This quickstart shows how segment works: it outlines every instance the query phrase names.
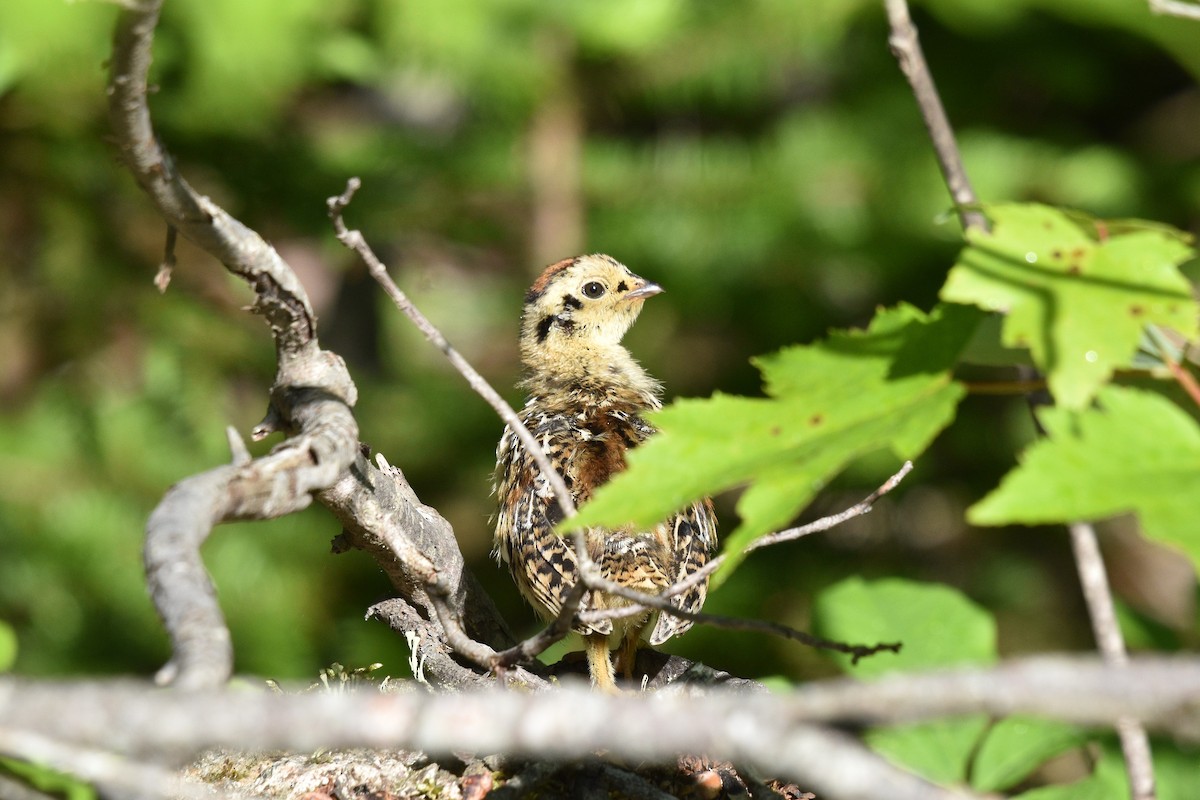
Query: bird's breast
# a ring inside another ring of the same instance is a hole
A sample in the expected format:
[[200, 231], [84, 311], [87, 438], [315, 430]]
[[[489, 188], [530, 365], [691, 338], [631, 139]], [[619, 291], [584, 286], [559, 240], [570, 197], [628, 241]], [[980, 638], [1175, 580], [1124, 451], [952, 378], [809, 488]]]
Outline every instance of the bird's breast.
[[621, 429], [620, 421], [607, 414], [601, 414], [588, 419], [582, 427], [575, 460], [575, 483], [580, 490], [581, 500], [589, 499], [594, 490], [606, 483], [616, 474], [624, 470], [626, 465], [625, 457], [627, 449], [632, 446], [630, 432]]

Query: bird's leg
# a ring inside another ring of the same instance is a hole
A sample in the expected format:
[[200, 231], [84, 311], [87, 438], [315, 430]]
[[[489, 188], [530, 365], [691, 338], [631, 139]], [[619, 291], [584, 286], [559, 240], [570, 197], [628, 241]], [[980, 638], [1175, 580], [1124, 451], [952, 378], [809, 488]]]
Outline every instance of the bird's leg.
[[616, 658], [616, 668], [626, 680], [632, 681], [635, 664], [642, 631], [642, 626], [631, 625], [627, 628]]
[[585, 636], [585, 646], [589, 668], [593, 683], [599, 690], [611, 693], [618, 693], [613, 666], [610, 656], [607, 635], [593, 633]]

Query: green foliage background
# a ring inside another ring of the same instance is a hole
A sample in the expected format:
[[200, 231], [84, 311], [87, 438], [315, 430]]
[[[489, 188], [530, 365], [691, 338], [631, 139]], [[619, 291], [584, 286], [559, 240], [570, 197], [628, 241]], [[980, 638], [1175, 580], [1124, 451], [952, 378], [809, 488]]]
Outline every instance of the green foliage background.
[[[349, 0], [169, 0], [156, 48], [156, 124], [190, 180], [276, 244], [299, 270], [321, 313], [323, 342], [348, 358], [359, 385], [362, 437], [404, 469], [420, 495], [450, 518], [474, 567], [521, 630], [534, 623], [504, 575], [488, 562], [491, 464], [500, 423], [396, 314], [330, 234], [323, 201], [355, 174], [366, 182], [349, 215], [395, 266], [400, 282], [470, 360], [501, 388], [516, 381], [516, 324], [522, 290], [537, 272], [529, 140], [538, 114], [569, 97], [581, 118], [579, 194], [586, 210], [583, 251], [606, 251], [664, 286], [629, 338], [630, 347], [676, 396], [761, 393], [750, 357], [868, 322], [879, 304], [931, 308], [962, 243], [912, 98], [888, 51], [881, 4], [868, 0], [781, 2], [446, 0], [437, 4]], [[166, 659], [166, 642], [143, 591], [139, 553], [142, 524], [170, 483], [225, 460], [224, 425], [246, 432], [263, 414], [274, 358], [264, 325], [242, 312], [246, 290], [185, 243], [171, 289], [162, 297], [152, 287], [164, 229], [105, 144], [103, 66], [115, 10], [106, 4], [13, 0], [0, 5], [0, 616], [18, 636], [16, 670], [26, 673], [151, 672]], [[1154, 17], [1138, 2], [932, 0], [916, 6], [923, 42], [979, 194], [988, 201], [1042, 201], [1112, 217], [1143, 217], [1194, 230], [1200, 225], [1200, 26]], [[995, 616], [1000, 654], [1090, 647], [1090, 638], [1061, 530], [968, 528], [963, 514], [1007, 473], [1033, 429], [1022, 400], [972, 395], [902, 488], [862, 522], [749, 559], [711, 599], [712, 610], [810, 627], [816, 593], [849, 575], [917, 577], [955, 586]], [[239, 671], [308, 679], [330, 661], [406, 670], [404, 644], [361, 616], [389, 587], [363, 556], [326, 554], [337, 525], [318, 508], [280, 522], [219, 528], [205, 552], [234, 632]], [[798, 679], [831, 673], [831, 663], [788, 642], [700, 628], [672, 647], [737, 674]], [[1141, 643], [1195, 643], [1194, 582], [1164, 600], [1149, 590], [1155, 580], [1130, 559], [1113, 577], [1129, 602], [1121, 611]], [[816, 498], [808, 518], [856, 501], [891, 470], [890, 457], [868, 455]], [[736, 523], [729, 497], [719, 504], [727, 533]]]

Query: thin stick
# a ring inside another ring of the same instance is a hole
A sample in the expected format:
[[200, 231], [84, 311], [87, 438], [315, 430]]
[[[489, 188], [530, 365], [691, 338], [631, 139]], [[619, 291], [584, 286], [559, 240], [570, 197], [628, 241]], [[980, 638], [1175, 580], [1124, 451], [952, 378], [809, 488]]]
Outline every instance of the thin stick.
[[964, 168], [956, 139], [918, 41], [917, 32], [911, 20], [906, 0], [884, 0], [891, 29], [889, 45], [912, 89], [935, 150], [937, 159], [963, 228], [987, 231], [989, 227], [986, 217], [977, 209], [979, 202]]
[[[853, 518], [869, 513], [878, 499], [892, 490], [906, 477], [913, 467], [912, 461], [906, 461], [902, 467], [862, 501], [842, 511], [800, 526], [773, 533], [763, 535], [744, 548], [743, 553], [748, 553], [764, 547], [795, 540], [811, 534], [828, 530]], [[729, 554], [724, 554], [711, 560], [698, 570], [679, 582], [668, 587], [660, 595], [642, 595], [648, 597], [669, 598], [696, 586], [719, 568]], [[631, 616], [645, 610], [638, 606], [588, 612], [585, 620], [593, 620]]]
[[568, 592], [558, 615], [545, 629], [515, 646], [496, 654], [492, 660], [492, 668], [506, 668], [519, 663], [532, 660], [552, 645], [562, 639], [570, 632], [579, 611], [582, 600], [587, 591], [587, 587], [584, 581], [577, 581]]
[[[953, 132], [920, 47], [906, 0], [883, 0], [891, 28], [889, 44], [909, 82], [932, 141], [938, 162], [964, 228], [986, 232], [990, 229], [986, 217], [977, 210], [978, 200], [966, 174]], [[1085, 523], [1076, 523], [1070, 526], [1076, 561], [1084, 586], [1084, 593], [1098, 641], [1106, 658], [1111, 657], [1103, 642], [1118, 642], [1122, 654], [1124, 649], [1112, 610], [1112, 600], [1093, 529]], [[1154, 800], [1153, 768], [1145, 729], [1133, 719], [1123, 719], [1117, 724], [1133, 800]], [[1161, 0], [1150, 0], [1152, 9]]]
[[[1090, 523], [1076, 522], [1069, 526], [1070, 537], [1082, 588], [1098, 647], [1106, 662], [1115, 666], [1127, 666], [1129, 661], [1124, 642], [1117, 622], [1113, 600], [1094, 528]], [[1118, 720], [1116, 726], [1126, 764], [1133, 800], [1151, 800], [1157, 795], [1148, 738], [1145, 729], [1137, 720], [1126, 717]]]
[[390, 277], [386, 267], [374, 253], [359, 230], [351, 230], [346, 227], [342, 214], [362, 184], [358, 177], [351, 177], [343, 194], [328, 198], [327, 205], [338, 239], [343, 245], [359, 254], [374, 279], [380, 283], [397, 308], [414, 323], [428, 341], [440, 350], [474, 390], [490, 405], [517, 436], [533, 458], [550, 484], [566, 517], [575, 516], [576, 506], [565, 483], [551, 463], [540, 445], [524, 425], [515, 411], [499, 394], [449, 342], [436, 326], [418, 309]]
[[1168, 370], [1196, 405], [1200, 406], [1200, 387], [1194, 375], [1172, 357], [1170, 345], [1161, 331], [1155, 325], [1147, 325], [1146, 330], [1158, 346], [1159, 354]]
[[[689, 614], [666, 602], [670, 598], [690, 589], [707, 579], [724, 561], [726, 554], [713, 559], [684, 579], [668, 587], [659, 595], [646, 594], [622, 587], [621, 596], [634, 601], [632, 605], [615, 608], [589, 610], [578, 616], [584, 624], [633, 616], [643, 613], [651, 607], [704, 624], [720, 627], [769, 633], [824, 649], [832, 649], [852, 655], [854, 661], [883, 649], [894, 650], [892, 645], [849, 645], [825, 640], [785, 626], [705, 614]], [[913, 469], [912, 461], [906, 461], [900, 469], [863, 500], [848, 509], [804, 525], [764, 535], [742, 550], [746, 553], [768, 546], [794, 540], [810, 534], [830, 529], [848, 520], [868, 513], [879, 498], [893, 490]], [[558, 617], [542, 631], [497, 656], [501, 667], [534, 658], [569, 632], [568, 608], [565, 604]], [[585, 576], [572, 591], [582, 593], [585, 588], [602, 589], [604, 581], [590, 566], [580, 573]]]
[[455, 651], [483, 667], [488, 668], [496, 656], [496, 651], [484, 643], [475, 641], [466, 632], [452, 606], [451, 592], [436, 566], [408, 537], [396, 534], [392, 529], [385, 527], [378, 531], [379, 536], [400, 562], [407, 565], [414, 576], [422, 582], [449, 644]]
[[[882, 651], [899, 652], [903, 643], [878, 643], [874, 645], [853, 645], [829, 640], [777, 623], [759, 620], [735, 618], [701, 612], [690, 612], [672, 605], [668, 598], [645, 594], [604, 578], [596, 573], [583, 573], [582, 579], [590, 589], [622, 597], [680, 618], [727, 629], [751, 631], [771, 634], [797, 641], [813, 647], [845, 653], [852, 656], [852, 663], [856, 663], [859, 659]], [[591, 621], [590, 613], [586, 612], [580, 615], [583, 622]]]
[[1153, 13], [1200, 21], [1200, 6], [1181, 0], [1149, 0], [1149, 8]]

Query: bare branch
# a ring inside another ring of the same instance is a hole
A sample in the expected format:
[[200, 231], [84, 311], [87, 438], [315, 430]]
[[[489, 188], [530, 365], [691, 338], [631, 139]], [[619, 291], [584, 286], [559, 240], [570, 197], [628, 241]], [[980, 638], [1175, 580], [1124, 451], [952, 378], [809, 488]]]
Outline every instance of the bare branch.
[[108, 88], [110, 123], [114, 131], [118, 153], [144, 191], [153, 200], [168, 223], [246, 281], [256, 292], [254, 311], [263, 315], [271, 326], [282, 352], [296, 353], [310, 346], [315, 336], [315, 318], [306, 295], [295, 275], [272, 247], [206, 197], [199, 195], [178, 173], [171, 157], [160, 145], [154, 132], [146, 99], [152, 40], [162, 0], [148, 0], [122, 9], [116, 27]]
[[351, 178], [343, 195], [327, 198], [329, 214], [340, 242], [349, 249], [357, 252], [367, 266], [370, 273], [381, 285], [398, 309], [415, 324], [428, 341], [440, 350], [467, 381], [471, 388], [485, 400], [514, 432], [531, 455], [549, 482], [566, 516], [573, 516], [576, 512], [575, 504], [565, 483], [537, 441], [523, 424], [515, 411], [499, 394], [449, 342], [436, 326], [418, 309], [391, 278], [386, 267], [375, 254], [359, 230], [346, 228], [343, 212], [361, 185], [359, 178]]
[[[973, 228], [985, 232], [990, 229], [987, 219], [978, 210], [978, 200], [966, 174], [952, 129], [921, 50], [906, 0], [884, 0], [891, 29], [889, 44], [909, 82], [927, 128], [943, 175], [965, 230]], [[1124, 646], [1112, 609], [1112, 600], [1094, 532], [1089, 524], [1080, 522], [1070, 525], [1073, 548], [1093, 626], [1105, 657], [1118, 667], [1124, 664]], [[1116, 722], [1134, 800], [1153, 800], [1155, 795], [1153, 770], [1146, 731], [1134, 719], [1124, 718]], [[1194, 7], [1169, 0], [1149, 0], [1152, 9], [1161, 10], [1164, 4], [1190, 9]]]
[[171, 489], [147, 522], [145, 561], [151, 595], [173, 642], [173, 657], [159, 677], [186, 687], [211, 686], [228, 679], [232, 668], [232, 651], [226, 626], [198, 550], [214, 525], [227, 520], [274, 517], [307, 507], [313, 491], [332, 484], [355, 457], [358, 429], [349, 408], [356, 400], [356, 389], [339, 357], [319, 350], [315, 336], [315, 317], [296, 275], [268, 244], [205, 197], [197, 195], [178, 173], [154, 135], [146, 102], [147, 77], [160, 3], [149, 2], [121, 10], [116, 29], [109, 85], [109, 112], [120, 155], [169, 225], [218, 258], [227, 268], [247, 281], [256, 292], [254, 310], [266, 317], [278, 345], [279, 369], [272, 393], [272, 408], [297, 434], [260, 460], [218, 468], [185, 480]]
[[538, 633], [503, 652], [496, 654], [493, 661], [493, 668], [504, 668], [533, 659], [552, 645], [562, 639], [570, 632], [587, 590], [585, 581], [577, 581], [568, 592], [558, 615], [548, 626]]
[[[465, 668], [452, 659], [447, 645], [485, 670], [492, 668], [497, 648], [509, 648], [515, 640], [490, 600], [465, 565], [452, 528], [435, 510], [420, 503], [398, 469], [378, 455], [379, 469], [361, 457], [352, 470], [319, 497], [344, 526], [344, 535], [352, 546], [365, 550], [381, 565], [403, 597], [374, 606], [370, 613], [407, 636], [415, 636], [440, 684], [456, 687], [474, 685], [486, 677]], [[530, 685], [545, 685], [541, 679], [521, 671], [519, 680]]]
[[1169, 336], [1173, 335], [1165, 332], [1156, 325], [1147, 325], [1145, 329], [1157, 347], [1159, 356], [1175, 380], [1196, 405], [1200, 407], [1200, 385], [1193, 374], [1178, 360], [1174, 357], [1173, 353], [1183, 356], [1181, 350], [1186, 348], [1186, 342], [1178, 349], [1170, 343]]
[[[148, 522], [145, 552], [148, 584], [173, 643], [173, 657], [160, 676], [188, 688], [218, 685], [229, 677], [233, 658], [229, 634], [198, 549], [215, 524], [232, 519], [264, 519], [304, 508], [316, 493], [345, 526], [345, 540], [375, 557], [400, 592], [407, 632], [416, 634], [439, 679], [453, 686], [468, 685], [487, 676], [459, 665], [446, 649], [448, 643], [487, 668], [497, 647], [508, 648], [514, 640], [489, 599], [465, 568], [452, 529], [434, 510], [422, 505], [397, 469], [375, 470], [358, 452], [358, 429], [350, 410], [357, 392], [340, 358], [318, 348], [315, 316], [295, 274], [271, 247], [186, 183], [154, 136], [146, 100], [150, 49], [161, 1], [130, 5], [120, 16], [116, 30], [109, 88], [110, 115], [120, 154], [170, 226], [218, 258], [231, 271], [245, 279], [256, 292], [254, 310], [266, 317], [275, 338], [279, 364], [266, 419], [252, 432], [256, 441], [278, 430], [293, 435], [266, 457], [249, 461], [243, 447], [231, 437], [234, 463], [187, 479], [169, 491]], [[522, 670], [519, 676], [534, 686], [542, 681]]]
[[988, 221], [978, 209], [979, 202], [964, 168], [956, 140], [919, 43], [916, 29], [911, 20], [906, 0], [884, 0], [891, 29], [889, 45], [911, 87], [933, 144], [939, 165], [964, 229], [975, 228], [986, 232], [989, 228]]
[[[1077, 522], [1069, 526], [1070, 538], [1084, 596], [1098, 646], [1106, 661], [1116, 667], [1123, 667], [1130, 663], [1120, 631], [1104, 564], [1099, 548], [1095, 531], [1091, 523]], [[1117, 721], [1116, 726], [1127, 768], [1133, 800], [1153, 800], [1156, 794], [1148, 736], [1136, 719], [1125, 717]]]
[[[604, 578], [594, 570], [590, 573], [581, 571], [582, 580], [590, 589], [626, 598], [644, 606], [699, 623], [727, 629], [750, 631], [770, 634], [800, 642], [813, 647], [849, 654], [855, 664], [861, 658], [885, 651], [899, 652], [902, 643], [879, 643], [872, 645], [853, 645], [829, 640], [777, 623], [759, 620], [735, 618], [701, 612], [690, 612], [672, 605], [669, 598], [642, 593]], [[581, 622], [587, 623], [603, 618], [602, 612], [585, 612], [580, 615]]]
[[1153, 13], [1172, 16], [1194, 20], [1200, 20], [1200, 6], [1184, 0], [1148, 0], [1150, 9]]
[[[828, 724], [852, 726], [908, 722], [966, 713], [1031, 714], [1087, 726], [1109, 726], [1126, 717], [1190, 741], [1200, 741], [1200, 657], [1135, 659], [1123, 668], [1093, 658], [1058, 656], [1015, 660], [996, 667], [894, 675], [868, 684], [847, 678], [811, 683], [783, 695], [707, 688], [703, 694], [681, 690], [611, 696], [567, 682], [556, 692], [516, 692], [493, 689], [445, 693], [412, 692], [278, 695], [242, 691], [154, 692], [137, 683], [65, 683], [0, 678], [0, 726], [86, 747], [101, 747], [136, 758], [180, 759], [217, 745], [240, 749], [282, 749], [309, 751], [321, 747], [401, 747], [438, 755], [469, 752], [570, 760], [604, 750], [613, 758], [665, 763], [682, 753], [715, 753], [831, 797], [947, 797], [923, 782], [888, 766], [846, 737], [814, 726]], [[874, 775], [873, 783], [847, 783], [863, 775]], [[613, 720], [638, 719], [637, 725], [613, 725]]]
[[[426, 339], [441, 351], [475, 391], [491, 406], [520, 440], [547, 480], [566, 517], [574, 516], [577, 510], [569, 489], [540, 444], [525, 426], [518, 415], [499, 394], [449, 342], [441, 332], [412, 302], [392, 279], [386, 268], [357, 229], [348, 229], [343, 218], [344, 211], [361, 185], [360, 179], [354, 177], [349, 180], [343, 194], [328, 198], [327, 206], [338, 239], [343, 245], [359, 254], [372, 276], [382, 286], [397, 308], [416, 325]], [[567, 631], [559, 631], [565, 620], [562, 613], [550, 627], [535, 637], [536, 642], [527, 642], [499, 656], [493, 653], [489, 657], [467, 640], [447, 631], [456, 650], [477, 663], [484, 659], [494, 667], [504, 665], [537, 647], [543, 649], [564, 636]], [[573, 533], [576, 558], [582, 575], [594, 567], [582, 531]], [[435, 599], [435, 605], [440, 618], [446, 609]]]
[[[731, 629], [759, 631], [795, 640], [811, 646], [851, 654], [855, 663], [859, 658], [883, 651], [898, 652], [900, 644], [851, 645], [827, 640], [775, 623], [738, 619], [702, 613], [692, 614], [670, 605], [667, 599], [691, 588], [707, 578], [725, 561], [725, 554], [711, 560], [703, 567], [683, 580], [667, 588], [659, 595], [650, 595], [623, 588], [618, 594], [635, 602], [634, 606], [585, 612], [580, 618], [585, 622], [624, 617], [642, 613], [648, 606], [701, 623]], [[755, 540], [742, 551], [746, 553], [771, 545], [792, 541], [810, 534], [830, 529], [850, 519], [869, 513], [877, 500], [894, 489], [913, 469], [912, 461], [906, 461], [899, 470], [859, 503], [841, 512], [814, 521], [808, 524], [765, 535]], [[592, 588], [604, 588], [605, 582], [592, 572], [586, 580]]]

